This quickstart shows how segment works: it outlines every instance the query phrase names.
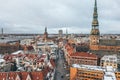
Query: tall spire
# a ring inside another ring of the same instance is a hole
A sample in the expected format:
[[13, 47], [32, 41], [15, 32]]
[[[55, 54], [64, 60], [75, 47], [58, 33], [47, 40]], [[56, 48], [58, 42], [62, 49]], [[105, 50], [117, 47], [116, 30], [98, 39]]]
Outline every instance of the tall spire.
[[45, 27], [45, 32], [47, 32], [47, 27]]
[[66, 27], [66, 38], [68, 38], [68, 31]]
[[47, 27], [45, 27], [44, 38], [45, 39], [47, 39], [48, 38]]
[[66, 27], [66, 36], [68, 33], [68, 31]]
[[97, 1], [95, 0], [95, 6], [97, 9]]
[[1, 31], [2, 37], [3, 35], [3, 29], [2, 27]]
[[99, 26], [98, 18], [97, 7], [97, 1], [95, 0], [94, 11], [93, 15], [93, 19], [92, 26], [95, 26], [93, 27]]
[[97, 0], [95, 0], [94, 9], [93, 17], [92, 26], [91, 34], [95, 35], [99, 35], [99, 26], [98, 28], [99, 24], [98, 19], [97, 6]]

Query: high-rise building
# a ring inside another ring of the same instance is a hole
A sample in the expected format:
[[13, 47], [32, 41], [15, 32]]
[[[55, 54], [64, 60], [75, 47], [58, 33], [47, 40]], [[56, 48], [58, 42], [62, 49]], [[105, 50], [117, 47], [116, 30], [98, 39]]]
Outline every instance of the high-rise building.
[[64, 37], [63, 36], [63, 30], [59, 30], [59, 34], [58, 32], [60, 38]]
[[1, 39], [5, 39], [4, 38], [3, 28], [1, 28], [1, 34], [0, 35]]
[[1, 30], [1, 34], [3, 35], [3, 27]]

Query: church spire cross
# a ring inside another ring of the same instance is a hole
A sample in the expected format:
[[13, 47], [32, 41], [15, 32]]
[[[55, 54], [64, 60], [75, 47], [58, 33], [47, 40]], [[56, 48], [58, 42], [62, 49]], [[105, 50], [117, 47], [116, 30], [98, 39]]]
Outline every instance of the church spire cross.
[[97, 1], [95, 0], [95, 6], [97, 9]]

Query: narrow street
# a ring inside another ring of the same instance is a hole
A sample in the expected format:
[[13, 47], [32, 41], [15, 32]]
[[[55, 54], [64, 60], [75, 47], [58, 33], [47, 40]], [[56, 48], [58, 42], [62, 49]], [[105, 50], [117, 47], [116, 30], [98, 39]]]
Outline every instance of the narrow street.
[[64, 67], [64, 57], [62, 53], [61, 54], [59, 50], [58, 56], [59, 55], [58, 61], [57, 61], [56, 74], [55, 80], [68, 80], [66, 76], [67, 72], [65, 68]]

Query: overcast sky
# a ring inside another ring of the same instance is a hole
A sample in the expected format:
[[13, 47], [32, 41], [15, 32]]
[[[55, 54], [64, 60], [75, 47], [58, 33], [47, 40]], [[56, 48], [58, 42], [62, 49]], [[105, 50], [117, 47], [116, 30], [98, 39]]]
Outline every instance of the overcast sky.
[[[48, 27], [48, 33], [58, 33], [58, 30], [61, 29], [65, 32], [67, 27], [69, 33], [90, 33], [93, 14], [94, 0], [0, 0], [0, 28], [4, 27], [4, 32], [7, 33], [43, 33], [45, 27]], [[102, 33], [120, 33], [120, 0], [97, 0], [98, 2], [98, 12], [99, 22], [100, 26], [99, 26], [101, 34]]]

